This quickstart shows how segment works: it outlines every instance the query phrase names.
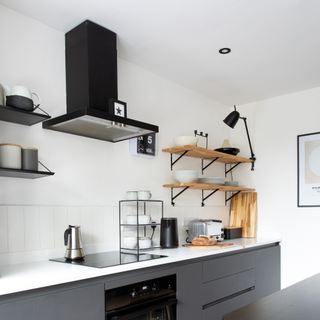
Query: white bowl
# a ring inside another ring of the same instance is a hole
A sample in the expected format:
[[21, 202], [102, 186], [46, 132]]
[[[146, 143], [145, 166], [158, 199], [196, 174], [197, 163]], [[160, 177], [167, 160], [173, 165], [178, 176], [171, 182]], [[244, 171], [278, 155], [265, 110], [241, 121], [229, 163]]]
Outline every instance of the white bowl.
[[[150, 223], [151, 218], [150, 215], [139, 215], [138, 220], [139, 220], [139, 224], [146, 224]], [[137, 216], [135, 215], [127, 215], [127, 223], [130, 224], [137, 224]]]
[[179, 170], [177, 171], [176, 172], [175, 170], [174, 175], [178, 176], [187, 175], [198, 175], [198, 172], [195, 170]]
[[176, 180], [180, 183], [190, 183], [194, 182], [197, 178], [198, 177], [175, 177], [175, 181]]
[[151, 218], [150, 215], [139, 215], [139, 224], [146, 224], [150, 223]]
[[181, 183], [190, 183], [194, 181], [198, 178], [198, 172], [194, 170], [180, 170], [174, 172], [174, 179]]
[[176, 146], [192, 145], [196, 145], [199, 139], [198, 137], [190, 136], [179, 136], [173, 139]]
[[146, 249], [151, 247], [151, 239], [147, 237], [140, 237], [139, 240], [139, 249]]
[[137, 216], [135, 215], [127, 215], [127, 223], [130, 224], [137, 224]]
[[129, 237], [124, 237], [123, 239], [123, 243], [125, 248], [134, 248], [137, 244], [137, 237], [133, 237], [127, 236]]

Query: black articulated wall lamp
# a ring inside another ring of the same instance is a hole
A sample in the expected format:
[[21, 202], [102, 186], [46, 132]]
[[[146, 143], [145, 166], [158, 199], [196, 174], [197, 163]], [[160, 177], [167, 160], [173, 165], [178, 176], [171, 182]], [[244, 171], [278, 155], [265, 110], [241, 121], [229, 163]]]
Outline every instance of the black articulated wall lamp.
[[[246, 120], [248, 120], [244, 117], [240, 117], [240, 113], [236, 110], [236, 106], [234, 106], [235, 110], [230, 113], [223, 121], [230, 127], [233, 129], [237, 123], [239, 119], [240, 119], [244, 120], [246, 131], [250, 148], [251, 153], [251, 157], [250, 159], [255, 161], [256, 159], [252, 149], [252, 147], [249, 134]], [[251, 169], [253, 172], [254, 168], [254, 162], [252, 162], [252, 166]]]

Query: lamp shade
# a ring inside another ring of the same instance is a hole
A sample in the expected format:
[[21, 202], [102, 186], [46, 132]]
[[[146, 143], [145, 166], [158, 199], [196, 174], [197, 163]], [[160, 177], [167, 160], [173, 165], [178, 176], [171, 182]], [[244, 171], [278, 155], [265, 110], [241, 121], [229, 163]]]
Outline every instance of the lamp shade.
[[236, 111], [233, 111], [223, 120], [229, 127], [234, 128], [238, 121], [240, 117], [240, 116], [239, 112], [235, 110]]

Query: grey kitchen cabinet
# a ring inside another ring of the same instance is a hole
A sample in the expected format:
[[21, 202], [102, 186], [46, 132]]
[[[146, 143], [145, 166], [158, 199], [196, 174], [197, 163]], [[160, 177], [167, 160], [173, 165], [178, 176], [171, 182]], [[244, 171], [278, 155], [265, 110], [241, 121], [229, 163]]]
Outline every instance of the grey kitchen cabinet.
[[202, 279], [202, 262], [197, 262], [177, 267], [177, 297], [178, 301], [177, 308], [177, 318], [182, 320], [183, 319], [201, 319], [202, 315], [202, 303], [201, 299]]
[[215, 254], [187, 260], [134, 270], [122, 273], [117, 273], [59, 285], [10, 294], [0, 297], [0, 320], [57, 320], [105, 320], [105, 306], [109, 302], [105, 300], [105, 291], [114, 288], [169, 275], [176, 274], [177, 283], [177, 320], [193, 319], [198, 320], [221, 320], [223, 315], [275, 292], [280, 290], [280, 247], [278, 243], [273, 243], [267, 245], [231, 251], [225, 250]]
[[277, 245], [244, 252], [234, 252], [224, 256], [218, 255], [213, 258], [190, 264], [177, 267], [177, 280], [178, 302], [177, 316], [178, 320], [188, 319], [221, 320], [223, 315], [236, 309], [246, 305], [274, 292], [280, 290], [280, 247]]
[[280, 252], [280, 246], [276, 246], [261, 250], [257, 250], [255, 256], [255, 266], [256, 272], [255, 287], [255, 291], [254, 300], [256, 301], [281, 289], [280, 285], [281, 281], [280, 270], [281, 261]]
[[105, 316], [104, 305], [105, 307], [104, 294], [104, 287], [102, 283], [61, 291], [59, 291], [30, 298], [18, 300], [11, 302], [0, 304], [0, 319], [7, 320], [62, 320], [104, 320]]

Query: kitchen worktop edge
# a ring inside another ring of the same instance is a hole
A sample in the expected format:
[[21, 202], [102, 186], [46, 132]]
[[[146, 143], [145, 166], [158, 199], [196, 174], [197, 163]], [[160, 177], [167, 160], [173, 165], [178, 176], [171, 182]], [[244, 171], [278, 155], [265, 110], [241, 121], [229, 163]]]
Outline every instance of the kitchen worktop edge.
[[222, 241], [234, 244], [234, 245], [222, 248], [200, 248], [192, 249], [182, 246], [175, 249], [159, 249], [153, 250], [152, 254], [158, 254], [168, 256], [165, 258], [146, 261], [104, 268], [95, 268], [61, 263], [50, 261], [42, 261], [11, 265], [4, 266], [0, 266], [0, 296], [10, 294], [62, 284], [115, 274], [151, 267], [157, 266], [220, 254], [241, 250], [245, 248], [252, 248], [281, 242], [281, 237], [270, 237], [242, 238]]

